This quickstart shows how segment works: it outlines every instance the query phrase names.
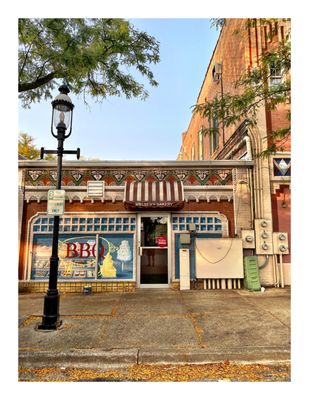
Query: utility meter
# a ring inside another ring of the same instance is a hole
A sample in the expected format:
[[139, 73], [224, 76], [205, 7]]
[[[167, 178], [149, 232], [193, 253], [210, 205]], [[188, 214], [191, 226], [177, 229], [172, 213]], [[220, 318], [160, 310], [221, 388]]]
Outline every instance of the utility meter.
[[242, 240], [242, 244], [243, 248], [250, 249], [254, 249], [255, 247], [255, 234], [254, 230], [242, 230], [241, 233]]
[[266, 219], [256, 219], [255, 222], [255, 230], [256, 250], [256, 254], [261, 254], [268, 255], [273, 254], [272, 231], [272, 225], [270, 220]]
[[263, 234], [261, 235], [263, 239], [269, 238], [268, 237], [269, 235], [268, 234], [265, 230], [261, 233]]
[[287, 233], [283, 232], [274, 232], [273, 235], [274, 250], [274, 254], [289, 254], [288, 235]]

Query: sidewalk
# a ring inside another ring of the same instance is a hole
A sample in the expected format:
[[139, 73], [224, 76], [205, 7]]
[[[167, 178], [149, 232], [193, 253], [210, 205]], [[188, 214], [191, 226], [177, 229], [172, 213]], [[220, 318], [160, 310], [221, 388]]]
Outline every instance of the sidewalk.
[[177, 291], [166, 289], [145, 289], [130, 293], [106, 293], [86, 295], [78, 294], [61, 294], [60, 307], [62, 326], [59, 330], [51, 332], [39, 331], [34, 328], [40, 323], [43, 309], [43, 294], [23, 294], [19, 296], [19, 366], [24, 367], [58, 367], [93, 368], [102, 369], [140, 364], [183, 364], [198, 363], [203, 364], [227, 361], [241, 363], [281, 363], [290, 361], [290, 289], [268, 288], [264, 293], [241, 290]]

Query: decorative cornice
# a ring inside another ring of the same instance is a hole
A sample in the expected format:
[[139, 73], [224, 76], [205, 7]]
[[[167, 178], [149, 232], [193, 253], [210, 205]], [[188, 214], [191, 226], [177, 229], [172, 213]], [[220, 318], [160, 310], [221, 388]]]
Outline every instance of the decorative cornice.
[[[214, 186], [216, 185], [208, 186], [193, 185], [191, 186], [184, 186], [185, 201], [193, 200], [197, 202], [204, 200], [208, 202], [225, 200], [230, 201], [233, 199], [233, 189], [231, 185], [223, 186]], [[112, 186], [106, 187], [104, 198], [104, 200], [100, 199], [92, 199], [87, 196], [87, 186], [75, 187], [70, 186], [65, 188], [66, 194], [66, 200], [71, 203], [74, 201], [78, 201], [82, 203], [85, 201], [97, 202], [112, 201], [113, 203], [117, 201], [123, 201], [124, 197], [124, 186]], [[55, 188], [50, 186], [25, 186], [25, 200], [28, 204], [31, 201], [35, 201], [39, 203], [42, 201], [47, 201], [47, 190]]]
[[[143, 161], [144, 160], [138, 161], [95, 161], [91, 160], [87, 161], [63, 161], [63, 168], [84, 169], [110, 169], [127, 168], [131, 170], [137, 168], [158, 168], [162, 169], [167, 168], [185, 169], [190, 168], [219, 168], [226, 169], [224, 168], [251, 167], [254, 165], [254, 161], [242, 160], [189, 160]], [[57, 164], [56, 161], [37, 160], [19, 160], [19, 168], [38, 168], [42, 169], [47, 168], [56, 168]]]

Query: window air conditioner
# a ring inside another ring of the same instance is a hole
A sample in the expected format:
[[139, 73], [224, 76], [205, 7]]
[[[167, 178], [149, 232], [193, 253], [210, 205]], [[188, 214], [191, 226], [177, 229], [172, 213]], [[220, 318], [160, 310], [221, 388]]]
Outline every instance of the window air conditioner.
[[213, 69], [212, 76], [213, 74], [213, 81], [215, 82], [219, 82], [222, 74], [222, 64], [220, 63], [215, 63]]

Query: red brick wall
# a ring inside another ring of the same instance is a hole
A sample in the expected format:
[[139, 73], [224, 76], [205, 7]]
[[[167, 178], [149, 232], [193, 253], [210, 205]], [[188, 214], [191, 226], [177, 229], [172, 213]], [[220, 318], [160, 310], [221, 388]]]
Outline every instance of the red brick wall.
[[[276, 194], [272, 194], [272, 206], [273, 224], [273, 228], [274, 232], [287, 232], [289, 240], [289, 249], [291, 253], [291, 197], [290, 188], [286, 185], [282, 185], [279, 190], [276, 191]], [[289, 263], [291, 260], [290, 254], [283, 256], [283, 262]], [[286, 207], [282, 207], [284, 201]]]
[[[235, 82], [246, 72], [258, 64], [259, 57], [262, 51], [266, 51], [277, 45], [281, 37], [281, 28], [278, 29], [278, 35], [274, 36], [270, 39], [264, 36], [269, 32], [269, 26], [265, 31], [264, 27], [252, 26], [249, 30], [246, 24], [247, 19], [227, 19], [219, 38], [211, 60], [209, 65], [197, 99], [197, 104], [201, 104], [207, 101], [213, 100], [217, 96], [221, 97], [221, 83], [214, 82], [212, 76], [212, 71], [215, 63], [222, 63], [223, 67], [222, 73], [223, 87], [223, 92], [228, 93], [235, 94], [240, 92], [240, 88], [235, 89]], [[202, 124], [208, 128], [208, 121], [204, 119], [198, 114], [193, 114], [187, 130], [182, 137], [182, 141], [181, 154], [178, 158], [187, 159], [191, 159], [191, 149], [194, 144], [195, 147], [195, 159], [198, 159], [198, 132]], [[290, 108], [290, 104], [283, 104], [278, 106], [277, 110], [267, 111], [265, 110], [267, 122], [267, 129], [268, 133], [279, 128], [286, 127], [288, 122], [286, 118], [287, 112]], [[220, 130], [219, 147], [218, 151], [210, 155], [209, 148], [209, 136], [204, 137], [204, 159], [214, 159], [223, 146], [223, 130], [221, 126]], [[225, 143], [241, 123], [241, 120], [237, 125], [232, 125], [224, 128], [224, 137]], [[290, 151], [290, 141], [288, 140], [282, 143], [283, 150]], [[284, 33], [288, 27], [284, 27]]]
[[[213, 82], [212, 73], [215, 63], [222, 63], [223, 92], [237, 93], [234, 85], [235, 81], [246, 71], [247, 63], [246, 65], [248, 41], [247, 32], [245, 24], [246, 19], [229, 19], [223, 28], [209, 65], [199, 94], [197, 100], [197, 104], [201, 104], [207, 101], [213, 100], [217, 96], [221, 97], [221, 83]], [[198, 132], [201, 125], [209, 128], [208, 120], [204, 119], [197, 113], [192, 116], [187, 132], [183, 136], [183, 145], [185, 151], [183, 159], [190, 159], [191, 155], [191, 147], [195, 144], [195, 151], [196, 159], [198, 159]], [[215, 153], [211, 157], [209, 151], [209, 135], [204, 138], [204, 159], [215, 158]], [[235, 125], [224, 129], [225, 142], [235, 130]], [[223, 147], [223, 132], [220, 128], [219, 147]]]

